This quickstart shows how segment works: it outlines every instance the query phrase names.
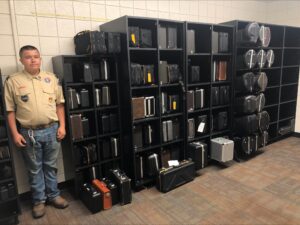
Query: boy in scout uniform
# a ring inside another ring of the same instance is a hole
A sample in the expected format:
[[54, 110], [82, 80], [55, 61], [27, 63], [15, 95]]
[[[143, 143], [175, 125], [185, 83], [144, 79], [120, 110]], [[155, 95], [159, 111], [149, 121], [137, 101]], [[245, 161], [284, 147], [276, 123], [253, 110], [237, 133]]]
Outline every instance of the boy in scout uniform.
[[28, 45], [22, 47], [19, 52], [20, 57], [20, 61], [24, 66], [24, 70], [9, 76], [5, 83], [5, 100], [8, 117], [8, 122], [14, 142], [21, 150], [28, 173], [32, 194], [33, 208], [32, 212], [34, 218], [42, 217], [45, 213], [45, 203], [47, 199], [51, 204], [57, 208], [67, 208], [68, 202], [60, 196], [60, 192], [57, 186], [57, 159], [60, 147], [60, 141], [66, 136], [65, 123], [64, 100], [62, 89], [55, 75], [51, 73], [45, 72], [40, 70], [41, 60], [40, 54], [37, 48]]

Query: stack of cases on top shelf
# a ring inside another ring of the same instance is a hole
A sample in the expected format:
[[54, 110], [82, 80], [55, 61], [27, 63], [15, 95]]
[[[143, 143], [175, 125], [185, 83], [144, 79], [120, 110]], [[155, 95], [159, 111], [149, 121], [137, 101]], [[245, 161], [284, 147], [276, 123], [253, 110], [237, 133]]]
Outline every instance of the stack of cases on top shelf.
[[76, 197], [80, 193], [81, 188], [89, 188], [82, 185], [87, 184], [96, 178], [105, 177], [109, 176], [109, 170], [120, 167], [122, 149], [121, 140], [120, 114], [119, 99], [118, 74], [118, 55], [114, 54], [106, 54], [81, 55], [65, 55], [53, 57], [53, 63], [54, 73], [63, 79], [63, 88], [66, 101], [65, 105], [67, 122], [67, 138], [62, 142], [63, 150], [65, 173], [66, 179], [74, 178], [74, 186]]
[[14, 167], [12, 150], [12, 140], [9, 134], [8, 125], [5, 119], [6, 115], [6, 110], [4, 100], [4, 94], [2, 78], [1, 71], [0, 72], [0, 225], [18, 224], [18, 214], [21, 212], [20, 209], [17, 186]]
[[280, 76], [280, 67], [282, 50], [276, 47], [282, 40], [275, 34], [282, 28], [260, 24], [253, 22], [246, 22], [236, 21], [232, 24], [235, 26], [235, 63], [234, 94], [234, 122], [233, 133], [235, 144], [235, 158], [238, 160], [253, 156], [257, 151], [268, 143], [268, 130], [270, 122], [270, 118], [277, 118], [278, 111], [271, 112], [264, 106], [269, 104], [270, 100], [277, 96], [269, 96], [268, 92], [271, 90], [272, 86], [276, 84], [277, 80]]
[[172, 159], [176, 160], [183, 159], [184, 155], [184, 130], [185, 126], [184, 113], [184, 89], [185, 71], [184, 66], [183, 31], [183, 22], [137, 17], [125, 16], [99, 26], [100, 30], [110, 32], [120, 32], [122, 44], [122, 58], [120, 82], [123, 133], [125, 149], [124, 152], [125, 170], [132, 179], [134, 188], [139, 189], [146, 185], [155, 182], [158, 172], [161, 167], [168, 167], [168, 161]]
[[206, 166], [209, 158], [212, 158], [211, 139], [219, 137], [229, 136], [231, 128], [232, 118], [231, 119], [232, 111], [231, 99], [232, 89], [232, 73], [233, 57], [232, 53], [233, 35], [233, 27], [225, 25], [218, 25], [188, 22], [185, 22], [186, 44], [186, 116], [186, 141], [187, 149], [186, 156], [193, 159], [196, 166], [196, 170], [200, 169]]
[[[235, 76], [239, 77], [248, 72], [252, 72], [256, 74], [263, 72], [266, 74], [268, 81], [267, 87], [264, 93], [265, 97], [265, 106], [264, 111], [268, 112], [270, 118], [270, 122], [268, 130], [269, 143], [273, 142], [294, 132], [296, 110], [300, 57], [300, 28], [268, 24], [257, 24], [261, 27], [266, 27], [270, 29], [265, 31], [270, 33], [270, 43], [266, 42], [269, 35], [261, 36], [265, 41], [258, 41], [257, 43], [247, 44], [251, 38], [246, 41], [240, 41], [246, 33], [239, 32], [239, 30], [244, 29], [251, 22], [247, 21], [232, 21], [224, 23], [226, 24], [234, 25], [236, 29], [235, 52], [236, 57], [235, 68]], [[259, 61], [252, 69], [240, 66], [244, 64], [239, 62], [238, 58], [246, 53], [250, 49], [260, 57], [263, 50], [266, 54], [266, 61], [264, 65]], [[253, 26], [249, 32], [255, 32], [255, 27]], [[274, 57], [272, 60], [272, 54]], [[264, 33], [259, 33], [260, 35]]]

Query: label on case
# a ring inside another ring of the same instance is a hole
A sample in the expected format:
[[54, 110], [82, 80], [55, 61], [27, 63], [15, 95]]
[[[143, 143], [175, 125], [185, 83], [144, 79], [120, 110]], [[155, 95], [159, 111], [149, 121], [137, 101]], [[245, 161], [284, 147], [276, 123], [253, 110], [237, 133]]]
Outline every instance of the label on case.
[[173, 110], [176, 110], [177, 108], [177, 106], [176, 101], [173, 101]]
[[203, 122], [201, 122], [198, 127], [197, 132], [203, 133], [205, 127], [205, 123]]
[[134, 44], [136, 44], [136, 41], [135, 34], [131, 34], [131, 39]]
[[151, 73], [149, 71], [147, 75], [148, 81], [148, 83], [151, 83], [152, 82]]
[[169, 167], [174, 166], [179, 166], [179, 161], [177, 160], [169, 160], [168, 163]]

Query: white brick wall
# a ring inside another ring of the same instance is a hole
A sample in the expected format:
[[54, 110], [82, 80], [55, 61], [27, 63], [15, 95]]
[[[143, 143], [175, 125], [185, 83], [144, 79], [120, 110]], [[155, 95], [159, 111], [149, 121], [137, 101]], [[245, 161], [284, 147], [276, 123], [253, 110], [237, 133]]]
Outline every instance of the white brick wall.
[[[239, 1], [233, 0], [223, 1], [219, 0], [215, 1], [189, 0], [150, 0], [146, 1], [140, 0], [65, 0], [0, 0], [0, 67], [4, 75], [10, 74], [17, 71], [19, 63], [15, 53], [22, 46], [26, 44], [30, 44], [34, 45], [40, 49], [43, 60], [43, 69], [52, 71], [51, 57], [60, 54], [74, 54], [73, 36], [78, 32], [83, 30], [98, 29], [99, 25], [112, 19], [125, 15], [156, 17], [168, 19], [215, 23], [236, 19], [245, 20], [254, 20], [264, 22], [269, 22], [281, 24], [300, 25], [300, 6], [299, 1]], [[17, 174], [19, 186], [19, 190], [21, 193], [28, 190], [28, 184], [24, 180], [24, 173], [23, 164], [19, 162], [20, 158], [17, 158]], [[300, 131], [300, 121], [297, 120], [297, 130]], [[64, 176], [60, 173], [59, 177], [60, 181], [64, 180]], [[298, 107], [297, 115], [300, 116], [300, 101]], [[15, 33], [13, 36], [13, 27], [15, 27]], [[59, 165], [62, 167], [62, 158]], [[13, 19], [11, 22], [11, 15]]]

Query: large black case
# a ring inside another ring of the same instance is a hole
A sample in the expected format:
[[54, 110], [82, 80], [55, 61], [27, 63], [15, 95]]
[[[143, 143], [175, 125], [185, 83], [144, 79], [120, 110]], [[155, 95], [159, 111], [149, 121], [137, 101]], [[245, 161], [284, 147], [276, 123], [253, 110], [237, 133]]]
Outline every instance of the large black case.
[[193, 142], [188, 144], [187, 155], [187, 157], [192, 159], [195, 164], [195, 169], [198, 170], [203, 168], [207, 165], [208, 157], [208, 147], [206, 143], [200, 142]]
[[119, 191], [119, 196], [120, 204], [123, 205], [131, 203], [132, 199], [131, 183], [131, 179], [127, 177], [127, 176], [124, 172], [119, 169], [113, 169], [111, 170], [110, 171], [110, 178], [115, 182], [118, 187]]
[[84, 184], [83, 184], [81, 188], [80, 197], [82, 201], [91, 212], [94, 213], [100, 212], [103, 208], [103, 204], [102, 195], [97, 189], [90, 184], [86, 183]]
[[120, 33], [112, 32], [108, 32], [104, 34], [106, 35], [106, 40], [107, 52], [110, 53], [120, 53], [121, 51], [121, 42]]
[[250, 22], [252, 23], [248, 23], [245, 28], [238, 30], [237, 37], [237, 42], [241, 43], [242, 44], [255, 44], [257, 41], [258, 40], [260, 27], [259, 27], [258, 23], [254, 22]]
[[131, 68], [130, 66], [131, 72], [131, 85], [134, 86], [143, 85], [144, 83], [144, 79], [142, 67], [140, 64], [135, 63], [131, 63]]
[[240, 135], [248, 135], [254, 133], [258, 130], [258, 122], [256, 114], [251, 114], [253, 115], [249, 115], [236, 118], [235, 121], [234, 126], [235, 124], [235, 131]]
[[263, 111], [257, 114], [258, 126], [258, 127], [260, 131], [261, 132], [265, 131], [269, 128], [270, 118], [270, 117], [267, 111]]
[[193, 65], [189, 67], [189, 82], [191, 83], [195, 83], [200, 82], [200, 66], [193, 66]]
[[252, 72], [248, 72], [240, 76], [235, 79], [235, 88], [237, 92], [244, 93], [252, 93], [254, 91], [253, 89], [255, 81], [255, 76]]
[[86, 54], [105, 53], [107, 52], [107, 50], [105, 42], [105, 34], [104, 32], [94, 31], [83, 31], [79, 33], [74, 37], [75, 51], [76, 55]]
[[75, 63], [77, 64], [73, 64], [73, 78], [75, 82], [91, 82], [93, 81], [91, 65], [88, 63]]
[[105, 183], [107, 187], [110, 191], [112, 201], [112, 205], [114, 205], [118, 203], [119, 203], [119, 191], [117, 185], [109, 179], [105, 177], [106, 178], [102, 178], [101, 181]]
[[220, 86], [219, 94], [220, 100], [219, 98], [220, 102], [219, 101], [220, 105], [225, 105], [230, 103], [230, 87], [228, 86]]
[[238, 114], [249, 114], [254, 113], [257, 109], [257, 97], [253, 95], [250, 95], [241, 97], [235, 99], [235, 112]]
[[195, 166], [194, 162], [187, 160], [186, 161], [182, 161], [179, 166], [175, 167], [164, 168], [159, 171], [158, 178], [156, 185], [157, 189], [160, 191], [165, 193], [174, 189], [181, 185], [182, 185], [193, 180], [195, 176]]

